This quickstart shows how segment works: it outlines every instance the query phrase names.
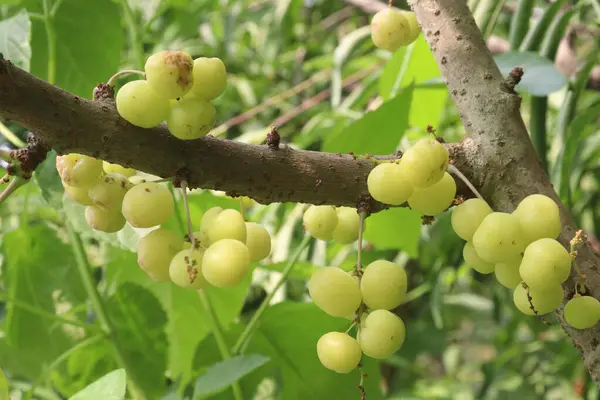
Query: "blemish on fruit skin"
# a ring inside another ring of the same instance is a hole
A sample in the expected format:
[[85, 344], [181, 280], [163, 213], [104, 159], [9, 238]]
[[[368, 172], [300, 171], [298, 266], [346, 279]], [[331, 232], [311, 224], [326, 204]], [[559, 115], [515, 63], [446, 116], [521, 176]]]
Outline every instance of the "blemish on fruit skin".
[[178, 51], [166, 51], [163, 56], [165, 64], [175, 66], [178, 70], [178, 76], [177, 83], [183, 88], [187, 88], [191, 82], [190, 77], [192, 76], [192, 72], [193, 62], [182, 53]]

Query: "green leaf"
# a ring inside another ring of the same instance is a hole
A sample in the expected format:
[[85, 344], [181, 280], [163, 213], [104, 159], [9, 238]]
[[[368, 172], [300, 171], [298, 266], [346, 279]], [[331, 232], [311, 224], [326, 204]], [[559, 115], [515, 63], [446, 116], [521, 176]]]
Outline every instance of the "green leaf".
[[164, 371], [166, 370], [167, 346], [167, 340], [165, 329], [167, 322], [167, 317], [158, 300], [152, 293], [143, 287], [134, 283], [129, 282], [120, 286], [106, 302], [106, 308], [114, 328], [113, 338], [129, 368], [128, 372], [147, 394], [152, 394], [155, 398], [164, 391], [165, 387]]
[[418, 213], [408, 208], [398, 207], [382, 211], [370, 216], [367, 221], [364, 235], [365, 239], [372, 243], [379, 249], [396, 249], [406, 251], [410, 257], [416, 257], [418, 252], [418, 241], [420, 236], [421, 222], [421, 218]]
[[119, 369], [109, 373], [88, 386], [84, 389], [73, 396], [68, 400], [124, 400], [126, 389], [126, 371], [123, 369]]
[[9, 396], [8, 387], [8, 383], [6, 378], [1, 368], [0, 371], [0, 400], [10, 400]]
[[29, 72], [31, 55], [30, 39], [31, 33], [31, 24], [26, 10], [23, 10], [16, 15], [10, 18], [0, 21], [0, 54], [17, 66]]
[[413, 88], [409, 87], [401, 90], [397, 96], [383, 104], [375, 111], [367, 112], [364, 116], [347, 127], [332, 132], [325, 140], [323, 151], [346, 153], [351, 151], [358, 154], [386, 154], [393, 153], [397, 148], [408, 125], [408, 117], [411, 106]]
[[270, 360], [269, 358], [258, 354], [254, 354], [246, 356], [238, 356], [218, 363], [211, 367], [195, 381], [194, 397], [199, 396], [203, 396], [220, 392], [243, 377], [265, 364]]
[[56, 159], [57, 153], [52, 149], [47, 155], [45, 160], [37, 167], [34, 174], [34, 178], [41, 190], [42, 197], [52, 206], [59, 209], [62, 205], [62, 201], [64, 190], [60, 177], [56, 169]]
[[[52, 21], [56, 44], [56, 57], [55, 61], [56, 71], [55, 84], [64, 89], [86, 98], [91, 98], [93, 88], [100, 82], [105, 82], [118, 70], [124, 41], [124, 30], [121, 25], [120, 9], [116, 1], [108, 0], [83, 1], [79, 0], [63, 0]], [[33, 20], [32, 33], [32, 54], [31, 69], [34, 74], [48, 80], [48, 38], [43, 21]], [[28, 0], [26, 4], [29, 11], [43, 13], [41, 2], [37, 0]]]
[[525, 71], [520, 83], [516, 86], [516, 90], [520, 90], [531, 94], [535, 96], [546, 96], [559, 90], [565, 86], [567, 82], [567, 78], [561, 74], [551, 61], [533, 52], [508, 52], [495, 57], [496, 62], [503, 75], [507, 76], [514, 67], [522, 67]]
[[[211, 328], [208, 322], [208, 317], [203, 308], [198, 295], [195, 291], [181, 288], [173, 284], [154, 282], [137, 265], [136, 257], [133, 253], [113, 248], [110, 252], [112, 259], [106, 267], [106, 283], [117, 290], [127, 282], [134, 282], [151, 291], [159, 300], [168, 317], [168, 321], [166, 330], [169, 344], [168, 368], [175, 377], [181, 376], [184, 381], [191, 379], [190, 375], [194, 350], [197, 346], [210, 332]], [[250, 282], [250, 275], [243, 282], [232, 288], [221, 288], [207, 287], [206, 292], [212, 303], [221, 324], [226, 327], [230, 325], [241, 311]]]
[[[294, 266], [290, 274], [290, 279], [309, 279], [312, 275], [318, 268], [312, 263], [305, 261], [298, 261]], [[258, 267], [269, 271], [282, 272], [287, 264], [287, 260], [282, 262], [275, 263], [269, 264], [259, 264]]]

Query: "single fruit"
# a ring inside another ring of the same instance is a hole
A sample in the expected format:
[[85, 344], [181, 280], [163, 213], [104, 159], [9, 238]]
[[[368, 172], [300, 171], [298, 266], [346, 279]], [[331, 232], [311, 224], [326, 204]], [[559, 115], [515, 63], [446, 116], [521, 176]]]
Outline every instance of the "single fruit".
[[202, 269], [204, 276], [209, 283], [217, 287], [231, 287], [237, 285], [246, 275], [250, 266], [250, 255], [248, 249], [244, 243], [240, 241], [232, 239], [221, 239], [208, 247], [204, 254]]
[[409, 22], [403, 14], [396, 9], [388, 7], [375, 14], [371, 22], [371, 37], [375, 46], [381, 49], [394, 52], [407, 43], [410, 33], [410, 29]]
[[90, 187], [88, 191], [88, 194], [96, 206], [107, 211], [115, 210], [120, 211], [121, 209], [123, 199], [128, 190], [133, 186], [129, 181], [127, 177], [118, 173], [111, 173], [105, 175], [98, 183]]
[[562, 230], [558, 206], [552, 199], [544, 195], [539, 194], [535, 194], [525, 197], [519, 204], [513, 213], [518, 219], [525, 238], [526, 242], [529, 243], [542, 238], [556, 239]]
[[169, 265], [169, 276], [173, 283], [181, 287], [188, 289], [200, 289], [209, 286], [203, 275], [203, 258], [204, 250], [200, 249], [195, 250], [182, 250], [175, 254]]
[[427, 216], [435, 216], [440, 214], [452, 205], [456, 192], [456, 184], [454, 178], [445, 171], [443, 178], [436, 183], [423, 189], [415, 189], [408, 201], [409, 206], [416, 211]]
[[182, 97], [191, 90], [193, 82], [193, 58], [188, 54], [181, 51], [160, 51], [150, 56], [147, 60], [144, 68], [147, 82], [157, 95], [166, 99], [174, 99]]
[[115, 101], [117, 110], [120, 116], [133, 125], [143, 128], [152, 128], [157, 126], [163, 121], [167, 119], [170, 107], [168, 100], [157, 95], [145, 80], [135, 80], [127, 83], [120, 88], [116, 95]]
[[517, 258], [516, 260], [512, 261], [497, 263], [494, 269], [495, 276], [498, 282], [504, 286], [510, 289], [515, 289], [517, 285], [519, 285], [521, 281], [521, 277], [519, 272], [519, 268], [521, 260], [521, 258]]
[[164, 282], [170, 280], [169, 272], [170, 264], [175, 255], [180, 252], [182, 248], [183, 240], [179, 235], [165, 228], [160, 228], [154, 230], [140, 239], [137, 251], [137, 261], [140, 268], [146, 272], [153, 281]]
[[103, 173], [102, 166], [102, 161], [98, 159], [84, 155], [75, 153], [71, 153], [65, 155], [56, 157], [56, 167], [62, 181], [68, 185], [76, 187], [88, 187], [95, 184], [99, 180]]
[[596, 325], [600, 319], [600, 303], [595, 297], [576, 295], [566, 303], [564, 310], [564, 315], [566, 322], [574, 328], [579, 329], [587, 329]]
[[191, 91], [197, 96], [207, 101], [213, 100], [219, 96], [224, 92], [227, 81], [226, 67], [220, 58], [213, 58], [201, 57], [194, 60], [193, 71], [193, 78], [194, 82]]
[[452, 227], [459, 237], [467, 241], [472, 241], [474, 233], [478, 228], [485, 217], [493, 212], [492, 208], [485, 201], [478, 198], [473, 198], [465, 201], [461, 204], [453, 208], [451, 218]]
[[103, 161], [103, 166], [104, 172], [108, 174], [113, 173], [118, 173], [123, 175], [129, 178], [135, 175], [137, 171], [135, 169], [131, 168], [127, 168], [117, 164], [110, 163], [106, 161]]
[[177, 101], [172, 101], [170, 111], [167, 120], [167, 126], [170, 132], [176, 137], [183, 140], [190, 140], [197, 139], [206, 135], [214, 126], [216, 119], [216, 110], [214, 106], [206, 101], [199, 98], [187, 96]]
[[435, 139], [421, 139], [404, 153], [400, 161], [400, 165], [403, 171], [410, 179], [414, 188], [419, 189], [428, 187], [440, 181], [443, 177], [448, 166], [449, 158], [448, 152], [444, 146]]
[[338, 223], [338, 218], [335, 207], [326, 205], [320, 206], [312, 205], [303, 213], [303, 225], [306, 231], [313, 237], [326, 241], [332, 240], [333, 236], [333, 232]]
[[66, 194], [70, 198], [77, 203], [82, 205], [89, 206], [94, 205], [94, 203], [88, 194], [88, 187], [71, 186], [63, 182], [63, 187]]
[[95, 230], [110, 233], [114, 233], [120, 231], [125, 225], [126, 221], [125, 219], [119, 210], [113, 211], [107, 211], [95, 206], [87, 206], [85, 209], [85, 218], [88, 224]]
[[495, 264], [487, 262], [479, 257], [479, 256], [471, 242], [466, 242], [463, 248], [463, 257], [467, 265], [474, 269], [478, 272], [484, 274], [489, 274], [494, 272]]
[[207, 248], [210, 244], [209, 234], [211, 227], [212, 223], [215, 219], [223, 210], [221, 207], [213, 207], [204, 212], [202, 216], [200, 224], [200, 241], [203, 246]]
[[387, 310], [374, 310], [360, 323], [359, 340], [359, 344], [364, 354], [370, 357], [378, 359], [387, 358], [400, 349], [405, 339], [405, 326], [401, 318]]
[[514, 215], [500, 212], [493, 212], [485, 217], [473, 236], [472, 243], [478, 255], [485, 261], [492, 263], [497, 263], [514, 259], [519, 257], [524, 250], [526, 245], [521, 228], [517, 219]]
[[367, 306], [373, 309], [384, 309], [389, 310], [395, 308], [401, 304], [405, 297], [407, 292], [407, 275], [404, 269], [401, 265], [385, 260], [376, 260], [367, 266], [360, 281], [360, 289], [363, 301]]
[[348, 317], [354, 314], [361, 303], [361, 293], [358, 282], [353, 276], [337, 267], [323, 267], [313, 273], [308, 283], [308, 287], [309, 293], [315, 305], [328, 314], [335, 317]]
[[[524, 289], [522, 282], [514, 289], [513, 300], [517, 308], [523, 313], [527, 315], [542, 315], [553, 311], [559, 307], [562, 302], [564, 294], [561, 285], [553, 285], [547, 289], [541, 290], [529, 287], [528, 289]], [[529, 300], [528, 293], [531, 298], [531, 303]], [[535, 312], [531, 309], [533, 304]]]
[[360, 222], [359, 214], [355, 208], [347, 207], [340, 207], [336, 209], [338, 221], [332, 235], [335, 241], [341, 244], [348, 244], [357, 241]]
[[234, 209], [226, 209], [217, 214], [208, 228], [208, 246], [222, 239], [234, 239], [245, 244], [247, 236], [247, 230], [243, 215], [238, 211]]
[[129, 177], [129, 180], [133, 186], [138, 184], [147, 182], [147, 179], [141, 176], [136, 175]]
[[522, 279], [528, 286], [538, 289], [548, 288], [564, 282], [569, 277], [572, 259], [568, 252], [560, 243], [553, 239], [544, 238], [535, 241], [526, 247], [519, 271]]
[[134, 227], [139, 228], [148, 228], [159, 225], [169, 220], [174, 215], [174, 200], [172, 195], [166, 187], [158, 183], [150, 182], [136, 184], [125, 194], [122, 204], [122, 212], [127, 221]]
[[401, 14], [405, 17], [408, 22], [409, 28], [409, 32], [407, 36], [405, 45], [408, 45], [414, 42], [418, 38], [421, 33], [421, 29], [417, 20], [416, 16], [414, 12], [410, 11], [400, 10]]
[[257, 223], [251, 222], [246, 222], [246, 245], [250, 254], [251, 261], [259, 261], [269, 256], [271, 249], [271, 236], [265, 227]]
[[355, 369], [358, 365], [362, 356], [361, 348], [356, 339], [345, 333], [339, 332], [329, 332], [320, 337], [317, 343], [317, 354], [319, 359], [323, 366], [338, 373], [346, 374]]
[[406, 171], [401, 168], [400, 164], [391, 162], [379, 164], [374, 168], [370, 172], [367, 179], [368, 191], [373, 198], [381, 203], [393, 205], [400, 205], [404, 203], [409, 199], [413, 192], [413, 185]]

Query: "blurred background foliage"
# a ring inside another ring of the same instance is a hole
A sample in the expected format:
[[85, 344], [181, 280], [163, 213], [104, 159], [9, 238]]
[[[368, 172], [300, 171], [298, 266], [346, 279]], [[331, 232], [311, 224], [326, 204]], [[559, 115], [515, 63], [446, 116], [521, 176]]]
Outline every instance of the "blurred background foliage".
[[[211, 329], [211, 315], [198, 295], [171, 285], [154, 283], [138, 268], [134, 251], [142, 231], [128, 227], [117, 234], [101, 234], [88, 228], [83, 217], [83, 208], [64, 198], [52, 155], [35, 173], [34, 182], [23, 187], [0, 208], [0, 361], [13, 399], [65, 399], [102, 377], [79, 398], [123, 398], [126, 379], [136, 384], [138, 397], [152, 399], [232, 399], [228, 384], [239, 377], [245, 399], [358, 399], [358, 373], [341, 376], [321, 368], [314, 351], [317, 338], [331, 329], [345, 329], [346, 322], [328, 317], [308, 302], [305, 281], [316, 267], [327, 265], [353, 266], [357, 247], [313, 241], [263, 317], [247, 351], [261, 358], [221, 364], [214, 393], [203, 393], [207, 371], [221, 360]], [[370, 41], [368, 23], [377, 1], [283, 0], [0, 0], [0, 53], [19, 66], [76, 94], [90, 99], [93, 87], [123, 68], [142, 68], [146, 57], [159, 49], [181, 49], [194, 56], [222, 57], [228, 69], [229, 88], [216, 102], [219, 117], [214, 136], [261, 144], [271, 124], [277, 126], [287, 146], [335, 152], [389, 154], [424, 136], [430, 124], [448, 141], [458, 141], [466, 134], [424, 38], [392, 55], [375, 49]], [[409, 274], [409, 301], [397, 310], [407, 325], [407, 339], [401, 350], [387, 361], [365, 363], [367, 399], [596, 399], [599, 393], [584, 368], [580, 355], [552, 315], [540, 320], [523, 316], [513, 306], [511, 292], [497, 284], [493, 276], [480, 275], [462, 264], [462, 242], [451, 230], [448, 214], [423, 227], [418, 214], [406, 209], [394, 209], [371, 216], [367, 221], [365, 262], [383, 257], [404, 264]], [[598, 1], [474, 0], [468, 1], [503, 73], [522, 65], [526, 76], [517, 88], [523, 97], [522, 111], [538, 153], [560, 195], [594, 242], [600, 230], [598, 187], [600, 180], [600, 81], [597, 58], [600, 33], [600, 5]], [[248, 218], [266, 224], [273, 237], [273, 254], [254, 269], [253, 278], [232, 289], [207, 292], [228, 343], [232, 345], [302, 239], [301, 217], [304, 205], [287, 204], [253, 205], [247, 211]], [[194, 224], [210, 206], [239, 207], [238, 201], [213, 192], [197, 190], [190, 197]], [[29, 132], [4, 120], [0, 146], [19, 147]], [[182, 199], [178, 199], [179, 216], [166, 225], [184, 234]], [[110, 318], [111, 336], [103, 335], [104, 323], [97, 313], [99, 305]], [[7, 387], [0, 378], [0, 399]], [[84, 283], [90, 277], [94, 290]]]

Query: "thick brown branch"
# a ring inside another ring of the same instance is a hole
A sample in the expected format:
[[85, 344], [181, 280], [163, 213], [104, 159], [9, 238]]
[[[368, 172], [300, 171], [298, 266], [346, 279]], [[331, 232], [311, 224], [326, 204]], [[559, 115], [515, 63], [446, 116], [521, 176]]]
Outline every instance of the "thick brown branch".
[[[532, 193], [543, 193], [560, 202], [550, 182], [541, 167], [519, 111], [521, 98], [507, 87], [465, 2], [452, 0], [412, 0], [411, 4], [420, 23], [424, 28], [426, 38], [441, 70], [446, 79], [450, 93], [468, 133], [468, 138], [464, 140], [461, 154], [457, 154], [457, 161], [464, 166], [469, 166], [470, 177], [496, 210], [512, 211], [521, 199]], [[581, 351], [587, 368], [596, 383], [600, 383], [600, 326], [583, 331], [570, 328], [564, 321], [561, 308], [557, 313], [563, 327]], [[577, 261], [583, 273], [587, 274], [586, 285], [596, 298], [600, 298], [600, 261], [592, 249], [587, 244], [581, 248]], [[559, 239], [568, 249], [568, 243], [574, 236], [577, 228], [570, 214], [561, 203], [561, 217], [564, 227]], [[566, 298], [573, 293], [575, 280], [571, 279], [564, 285]]]

